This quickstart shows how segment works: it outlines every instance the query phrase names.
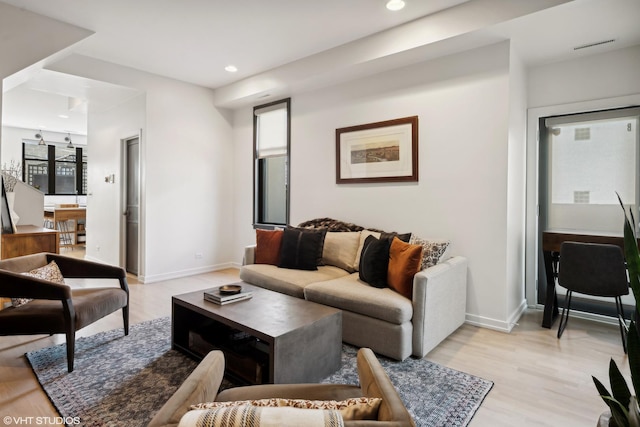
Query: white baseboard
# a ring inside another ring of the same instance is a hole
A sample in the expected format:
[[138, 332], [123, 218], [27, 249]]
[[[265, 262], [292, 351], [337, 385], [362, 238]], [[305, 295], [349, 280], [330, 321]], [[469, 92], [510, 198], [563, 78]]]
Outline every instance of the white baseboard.
[[178, 271], [154, 275], [148, 276], [138, 276], [138, 280], [142, 283], [146, 284], [175, 279], [217, 271], [230, 268], [239, 268], [235, 262], [226, 263]]
[[465, 323], [476, 326], [508, 333], [516, 326], [518, 321], [527, 308], [527, 304], [525, 300], [523, 300], [520, 305], [509, 317], [506, 321], [466, 313]]

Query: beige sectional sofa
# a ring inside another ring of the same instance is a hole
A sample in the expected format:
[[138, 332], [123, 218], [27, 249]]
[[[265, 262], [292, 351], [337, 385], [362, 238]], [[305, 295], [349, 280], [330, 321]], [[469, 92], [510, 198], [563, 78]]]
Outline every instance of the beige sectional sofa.
[[[359, 347], [368, 347], [378, 353], [401, 361], [410, 356], [423, 357], [464, 322], [466, 309], [467, 261], [465, 257], [444, 255], [438, 260], [437, 264], [421, 270], [413, 276], [412, 299], [407, 298], [389, 287], [379, 288], [372, 286], [360, 279], [357, 260], [362, 245], [356, 249], [356, 259], [352, 262], [347, 261], [354, 253], [353, 245], [345, 243], [357, 236], [328, 231], [326, 235], [322, 264], [315, 270], [302, 270], [280, 267], [275, 265], [255, 263], [256, 246], [252, 245], [245, 248], [243, 265], [239, 275], [243, 281], [278, 292], [337, 308], [343, 310], [343, 341]], [[340, 245], [347, 245], [348, 249], [342, 250]], [[368, 233], [364, 230], [350, 233]]]

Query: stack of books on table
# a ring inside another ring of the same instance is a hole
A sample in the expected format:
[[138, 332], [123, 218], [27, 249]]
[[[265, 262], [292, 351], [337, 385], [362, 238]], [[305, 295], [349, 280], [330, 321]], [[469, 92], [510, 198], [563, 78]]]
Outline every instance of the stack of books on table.
[[211, 302], [221, 305], [224, 305], [229, 303], [236, 302], [248, 299], [252, 297], [252, 292], [241, 292], [234, 294], [225, 294], [220, 292], [218, 288], [214, 288], [204, 292], [204, 299]]

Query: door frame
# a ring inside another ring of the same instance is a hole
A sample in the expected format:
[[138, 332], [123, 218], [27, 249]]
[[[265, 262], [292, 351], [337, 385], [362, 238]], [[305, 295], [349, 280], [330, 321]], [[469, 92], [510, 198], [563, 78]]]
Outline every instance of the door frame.
[[595, 111], [635, 105], [640, 105], [640, 94], [622, 96], [570, 103], [529, 108], [527, 112], [527, 169], [526, 200], [525, 279], [525, 294], [528, 307], [542, 309], [544, 305], [537, 302], [538, 286], [546, 286], [546, 278], [539, 278], [539, 260], [541, 253], [539, 238], [541, 231], [538, 226], [539, 206], [540, 206], [538, 185], [539, 179], [539, 120], [543, 117], [591, 111]]
[[120, 206], [119, 210], [120, 220], [120, 252], [119, 257], [120, 266], [126, 269], [126, 244], [127, 246], [126, 235], [127, 227], [125, 214], [127, 199], [127, 151], [127, 145], [130, 140], [134, 139], [138, 139], [139, 151], [138, 155], [139, 159], [139, 183], [138, 187], [139, 205], [138, 230], [138, 280], [143, 281], [145, 266], [144, 226], [143, 228], [145, 215], [144, 202], [144, 165], [142, 129], [140, 129], [137, 135], [133, 135], [120, 139], [121, 154], [120, 175], [122, 177], [120, 185]]

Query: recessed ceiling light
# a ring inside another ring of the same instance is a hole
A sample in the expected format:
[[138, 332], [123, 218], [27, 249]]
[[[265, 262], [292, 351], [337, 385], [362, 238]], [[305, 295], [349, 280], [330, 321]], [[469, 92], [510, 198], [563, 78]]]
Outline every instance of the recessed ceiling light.
[[392, 11], [397, 11], [403, 9], [405, 6], [405, 2], [402, 0], [389, 0], [386, 5], [387, 9], [391, 10]]
[[233, 65], [227, 65], [225, 68], [226, 71], [232, 73], [234, 73], [238, 71], [237, 67]]
[[59, 114], [58, 117], [60, 118], [67, 119], [70, 117], [67, 115], [63, 114]]

